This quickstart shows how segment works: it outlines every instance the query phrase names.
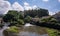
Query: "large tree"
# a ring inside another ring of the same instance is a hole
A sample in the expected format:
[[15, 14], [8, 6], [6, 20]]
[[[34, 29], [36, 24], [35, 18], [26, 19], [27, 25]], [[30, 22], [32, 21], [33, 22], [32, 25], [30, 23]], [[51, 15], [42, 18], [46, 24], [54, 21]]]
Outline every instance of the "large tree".
[[24, 24], [23, 17], [22, 13], [19, 12], [14, 10], [12, 10], [8, 11], [8, 12], [3, 18], [4, 22], [10, 22], [12, 24]]

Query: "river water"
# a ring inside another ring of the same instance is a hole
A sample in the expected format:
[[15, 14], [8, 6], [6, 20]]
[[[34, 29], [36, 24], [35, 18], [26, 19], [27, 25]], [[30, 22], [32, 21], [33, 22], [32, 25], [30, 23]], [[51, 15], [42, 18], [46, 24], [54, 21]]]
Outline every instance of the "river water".
[[[28, 23], [27, 22], [25, 26], [23, 26], [22, 30], [19, 34], [19, 36], [48, 36], [48, 35], [45, 29], [38, 26], [35, 26]], [[10, 28], [6, 25], [1, 29], [0, 30], [0, 36], [3, 36], [3, 31], [8, 28]]]
[[5, 24], [1, 30], [0, 28], [0, 36], [3, 36], [3, 31], [8, 28], [9, 28], [7, 24], [5, 22]]
[[28, 23], [26, 23], [24, 27], [23, 28], [23, 29], [20, 33], [19, 35], [22, 36], [48, 36], [48, 35], [45, 28], [40, 27], [38, 26], [32, 25]]

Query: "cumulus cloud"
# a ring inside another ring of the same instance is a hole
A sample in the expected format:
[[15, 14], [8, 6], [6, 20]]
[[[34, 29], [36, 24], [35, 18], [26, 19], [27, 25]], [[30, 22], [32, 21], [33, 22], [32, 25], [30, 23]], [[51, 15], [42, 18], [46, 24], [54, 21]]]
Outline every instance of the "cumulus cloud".
[[24, 1], [24, 6], [29, 6], [29, 3], [25, 2]]
[[24, 2], [24, 9], [27, 10], [31, 10], [33, 8], [28, 4], [30, 3]]
[[29, 3], [25, 2], [24, 1], [24, 6], [25, 10], [30, 10], [38, 8], [37, 7], [36, 5], [30, 6]]
[[32, 10], [32, 7], [30, 6], [24, 6], [25, 10]]
[[50, 0], [43, 0], [41, 1], [47, 2]]
[[51, 12], [50, 10], [49, 15], [53, 15], [57, 13], [55, 12]]
[[24, 11], [24, 8], [17, 2], [15, 2], [12, 6], [8, 1], [0, 0], [0, 14], [5, 14], [10, 10], [15, 10], [20, 11]]
[[35, 5], [34, 4], [33, 9], [36, 9], [38, 7]]
[[12, 9], [15, 10], [20, 11], [24, 11], [24, 8], [17, 2], [16, 2], [12, 5]]
[[60, 2], [60, 0], [57, 1]]
[[10, 10], [15, 10], [19, 11], [30, 10], [37, 8], [37, 6], [36, 5], [30, 6], [30, 4], [26, 2], [24, 2], [24, 6], [22, 6], [17, 2], [16, 2], [11, 5], [8, 1], [0, 0], [0, 14], [5, 14]]
[[8, 1], [0, 0], [0, 14], [6, 14], [10, 8], [10, 3]]

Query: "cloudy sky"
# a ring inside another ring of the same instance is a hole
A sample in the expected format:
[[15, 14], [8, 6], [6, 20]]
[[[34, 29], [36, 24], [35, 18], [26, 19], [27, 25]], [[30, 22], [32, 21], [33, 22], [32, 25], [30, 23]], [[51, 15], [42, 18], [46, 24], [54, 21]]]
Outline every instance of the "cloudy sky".
[[[13, 9], [13, 10], [18, 10], [18, 11], [20, 10], [20, 11], [23, 11], [25, 9], [25, 10], [31, 10], [31, 9], [34, 9], [38, 7], [40, 7], [40, 8], [48, 9], [51, 15], [55, 14], [56, 12], [60, 10], [60, 0], [0, 0], [0, 11], [1, 13], [0, 14], [4, 13], [4, 14], [7, 13], [6, 11], [8, 11], [9, 9], [12, 10]], [[3, 10], [3, 11], [2, 10]], [[5, 12], [5, 13], [4, 12]]]

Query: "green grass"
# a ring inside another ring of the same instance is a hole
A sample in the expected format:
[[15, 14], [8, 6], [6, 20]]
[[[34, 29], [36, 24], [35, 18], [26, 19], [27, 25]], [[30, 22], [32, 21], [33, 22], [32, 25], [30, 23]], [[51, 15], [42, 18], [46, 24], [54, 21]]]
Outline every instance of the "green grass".
[[7, 28], [7, 32], [11, 32], [18, 33], [19, 31], [18, 27], [14, 26], [10, 27], [8, 30]]
[[60, 35], [60, 31], [53, 29], [47, 29], [47, 34], [48, 32], [49, 36], [60, 36], [59, 33]]

